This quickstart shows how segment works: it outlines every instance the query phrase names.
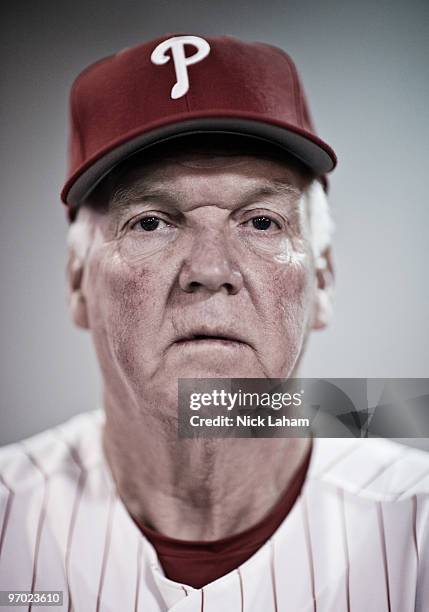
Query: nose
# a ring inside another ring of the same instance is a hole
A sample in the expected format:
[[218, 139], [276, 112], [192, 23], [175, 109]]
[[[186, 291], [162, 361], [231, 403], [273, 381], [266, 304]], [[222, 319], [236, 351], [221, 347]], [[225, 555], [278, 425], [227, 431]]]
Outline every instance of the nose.
[[179, 277], [179, 283], [182, 290], [191, 293], [204, 289], [211, 293], [222, 291], [232, 295], [237, 294], [243, 286], [242, 274], [232, 262], [229, 257], [226, 241], [220, 234], [208, 236], [204, 232], [194, 239], [191, 251], [183, 264]]

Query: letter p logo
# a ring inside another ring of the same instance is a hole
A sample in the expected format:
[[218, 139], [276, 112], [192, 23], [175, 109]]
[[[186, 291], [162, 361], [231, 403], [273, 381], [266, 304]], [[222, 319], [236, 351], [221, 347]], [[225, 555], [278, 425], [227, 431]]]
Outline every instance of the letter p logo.
[[[187, 66], [197, 63], [206, 57], [210, 51], [210, 46], [206, 40], [196, 36], [180, 36], [167, 39], [158, 45], [151, 54], [151, 62], [157, 65], [164, 65], [170, 60], [170, 56], [166, 54], [167, 49], [171, 49], [176, 76], [176, 82], [171, 91], [171, 99], [177, 99], [185, 95], [189, 89], [189, 80]], [[193, 55], [186, 57], [184, 49], [186, 45], [192, 45], [198, 50]]]

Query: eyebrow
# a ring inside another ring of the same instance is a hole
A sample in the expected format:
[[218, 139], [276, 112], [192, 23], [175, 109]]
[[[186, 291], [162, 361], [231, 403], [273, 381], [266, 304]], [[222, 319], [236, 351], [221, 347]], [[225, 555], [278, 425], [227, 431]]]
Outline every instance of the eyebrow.
[[[178, 197], [173, 190], [163, 187], [152, 186], [146, 182], [143, 182], [127, 186], [117, 187], [109, 201], [109, 207], [116, 211], [124, 211], [134, 206], [139, 203], [155, 200], [173, 208], [177, 206]], [[263, 181], [257, 187], [253, 187], [245, 192], [239, 202], [239, 207], [256, 201], [262, 197], [288, 197], [288, 199], [297, 200], [301, 194], [300, 190], [292, 185], [287, 180], [281, 179], [270, 179], [272, 180]]]
[[295, 187], [285, 180], [281, 179], [273, 179], [263, 183], [263, 184], [256, 188], [251, 190], [249, 195], [249, 199], [255, 199], [266, 196], [280, 196], [282, 197], [287, 196], [297, 198], [301, 195], [301, 191], [296, 187]]
[[172, 190], [163, 188], [150, 187], [144, 184], [133, 185], [117, 188], [110, 199], [109, 204], [112, 209], [124, 209], [141, 202], [155, 200], [174, 207], [177, 203], [177, 198]]

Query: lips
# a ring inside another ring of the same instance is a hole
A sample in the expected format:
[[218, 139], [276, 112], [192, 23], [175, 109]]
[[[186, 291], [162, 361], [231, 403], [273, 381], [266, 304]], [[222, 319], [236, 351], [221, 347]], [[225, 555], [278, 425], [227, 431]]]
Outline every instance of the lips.
[[215, 341], [227, 343], [243, 343], [235, 338], [225, 336], [205, 335], [192, 335], [194, 336], [181, 338], [175, 341], [178, 344], [182, 344], [192, 342], [198, 343], [204, 341], [210, 341], [215, 342]]
[[200, 328], [194, 328], [191, 330], [179, 335], [174, 341], [174, 343], [179, 344], [193, 343], [196, 344], [206, 342], [210, 342], [222, 344], [245, 344], [249, 345], [249, 342], [242, 335], [230, 330], [226, 331], [222, 329], [202, 327]]

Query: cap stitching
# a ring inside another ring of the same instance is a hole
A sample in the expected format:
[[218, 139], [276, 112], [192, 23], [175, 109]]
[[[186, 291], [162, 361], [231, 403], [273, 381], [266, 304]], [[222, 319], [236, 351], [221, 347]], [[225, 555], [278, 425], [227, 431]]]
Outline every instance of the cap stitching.
[[301, 106], [298, 94], [298, 84], [295, 72], [294, 67], [288, 55], [284, 53], [292, 79], [292, 86], [294, 97], [295, 102], [295, 106], [297, 113], [300, 127], [304, 127], [302, 112]]
[[290, 63], [291, 70], [296, 87], [296, 92], [298, 99], [298, 109], [300, 121], [301, 126], [304, 127], [304, 123], [303, 102], [303, 95], [299, 96], [298, 93], [299, 89], [303, 90], [301, 85], [301, 89], [299, 85], [299, 80], [296, 68], [293, 62], [291, 60]]
[[85, 160], [85, 151], [82, 139], [81, 123], [78, 111], [76, 104], [75, 89], [78, 87], [76, 82], [72, 92], [71, 105], [71, 109], [72, 117], [77, 129], [77, 133], [79, 146], [79, 151], [81, 160]]

